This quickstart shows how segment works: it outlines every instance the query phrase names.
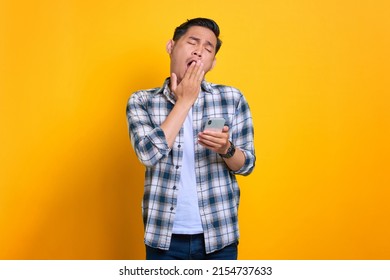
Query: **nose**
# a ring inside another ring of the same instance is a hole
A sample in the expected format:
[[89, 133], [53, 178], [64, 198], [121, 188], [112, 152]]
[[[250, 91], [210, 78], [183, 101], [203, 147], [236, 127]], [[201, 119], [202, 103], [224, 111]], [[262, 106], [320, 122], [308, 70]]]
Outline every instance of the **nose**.
[[192, 54], [192, 55], [197, 56], [200, 58], [202, 57], [202, 51], [199, 49], [197, 49], [193, 51]]

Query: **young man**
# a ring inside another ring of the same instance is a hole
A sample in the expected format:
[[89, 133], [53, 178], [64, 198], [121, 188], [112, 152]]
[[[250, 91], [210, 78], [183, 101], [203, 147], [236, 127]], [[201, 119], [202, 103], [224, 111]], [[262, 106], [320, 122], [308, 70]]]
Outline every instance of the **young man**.
[[[252, 117], [247, 103], [243, 95], [236, 88], [208, 83], [204, 80], [205, 74], [215, 66], [215, 56], [221, 46], [218, 26], [212, 19], [196, 18], [187, 21], [175, 29], [173, 39], [168, 41], [166, 48], [170, 58], [171, 77], [166, 79], [162, 87], [135, 92], [128, 101], [127, 114], [131, 141], [139, 160], [146, 166], [143, 203], [143, 217], [145, 229], [146, 259], [237, 259], [237, 248], [239, 233], [237, 218], [240, 193], [235, 174], [247, 175], [251, 173], [255, 165]], [[219, 131], [203, 130], [205, 121], [217, 117], [224, 118], [225, 126]]]

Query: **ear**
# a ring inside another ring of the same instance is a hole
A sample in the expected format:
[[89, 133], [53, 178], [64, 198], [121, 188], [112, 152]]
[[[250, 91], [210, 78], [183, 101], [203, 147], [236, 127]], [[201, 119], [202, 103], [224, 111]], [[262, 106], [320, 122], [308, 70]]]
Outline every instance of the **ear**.
[[168, 41], [166, 45], [166, 50], [168, 54], [171, 54], [174, 46], [174, 42], [172, 39]]

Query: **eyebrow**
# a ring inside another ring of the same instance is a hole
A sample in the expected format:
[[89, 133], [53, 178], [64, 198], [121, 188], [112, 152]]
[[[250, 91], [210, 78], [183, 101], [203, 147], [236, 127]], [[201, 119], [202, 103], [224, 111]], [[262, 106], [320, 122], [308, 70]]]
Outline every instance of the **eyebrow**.
[[[198, 42], [202, 41], [198, 38], [194, 36], [189, 36], [189, 39], [193, 40], [197, 42]], [[206, 44], [212, 47], [212, 48], [216, 48], [215, 47], [210, 41], [206, 40]]]

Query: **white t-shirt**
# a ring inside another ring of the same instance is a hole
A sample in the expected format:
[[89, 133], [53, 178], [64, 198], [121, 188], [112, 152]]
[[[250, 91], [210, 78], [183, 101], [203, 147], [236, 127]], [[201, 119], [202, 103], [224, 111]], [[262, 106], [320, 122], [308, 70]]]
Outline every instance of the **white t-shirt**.
[[184, 131], [183, 154], [181, 174], [180, 183], [178, 189], [177, 205], [173, 228], [173, 233], [178, 234], [196, 234], [203, 233], [203, 229], [200, 216], [196, 186], [194, 143], [193, 127], [192, 122], [192, 109], [190, 109], [183, 126]]

